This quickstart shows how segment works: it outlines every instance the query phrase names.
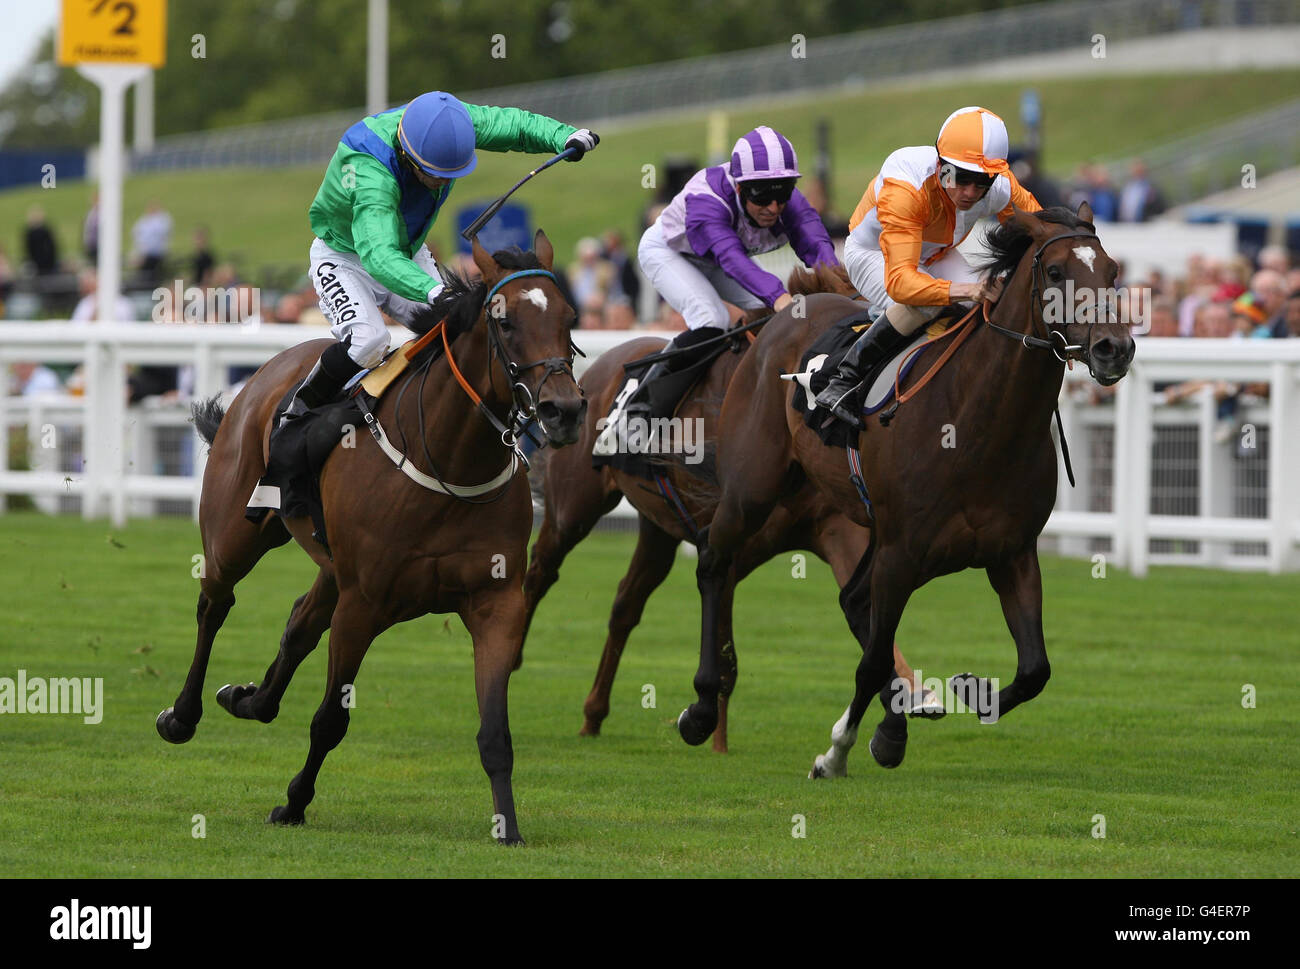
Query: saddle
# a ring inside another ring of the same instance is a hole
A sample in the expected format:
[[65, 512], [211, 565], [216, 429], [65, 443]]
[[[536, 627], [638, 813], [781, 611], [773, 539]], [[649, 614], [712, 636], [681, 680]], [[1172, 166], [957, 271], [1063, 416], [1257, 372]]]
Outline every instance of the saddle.
[[[836, 448], [857, 442], [857, 430], [836, 419], [824, 427], [826, 412], [816, 406], [816, 398], [837, 371], [839, 363], [857, 338], [882, 314], [877, 308], [857, 312], [835, 323], [813, 342], [803, 355], [797, 373], [782, 375], [783, 379], [795, 381], [796, 387], [790, 406], [802, 416], [805, 425], [814, 430], [825, 444]], [[924, 353], [907, 356], [919, 344], [943, 332], [954, 317], [950, 314], [945, 314], [928, 326], [918, 331], [914, 338], [889, 357], [874, 366], [864, 377], [863, 414], [869, 416], [888, 406], [893, 401], [896, 379], [901, 384]], [[900, 375], [899, 368], [905, 359], [906, 366]]]
[[432, 331], [391, 351], [377, 367], [359, 373], [343, 388], [340, 399], [317, 408], [283, 426], [279, 423], [302, 382], [295, 383], [278, 402], [273, 414], [267, 469], [247, 502], [245, 518], [259, 524], [271, 510], [278, 511], [282, 517], [311, 517], [314, 537], [329, 552], [322, 501], [319, 490], [319, 475], [327, 458], [341, 442], [351, 443], [366, 426], [360, 403], [364, 402], [370, 410], [418, 352], [432, 341]]
[[[625, 377], [593, 448], [593, 468], [608, 466], [651, 481], [662, 464], [657, 448], [656, 429], [671, 420], [681, 402], [703, 375], [707, 373], [717, 359], [727, 352], [741, 353], [750, 344], [744, 333], [747, 326], [730, 330], [709, 341], [684, 347], [672, 347], [624, 364]], [[654, 365], [669, 360], [677, 362], [673, 370], [656, 376], [650, 383], [643, 385], [643, 380]], [[648, 412], [631, 417], [625, 411], [635, 396], [648, 404]]]

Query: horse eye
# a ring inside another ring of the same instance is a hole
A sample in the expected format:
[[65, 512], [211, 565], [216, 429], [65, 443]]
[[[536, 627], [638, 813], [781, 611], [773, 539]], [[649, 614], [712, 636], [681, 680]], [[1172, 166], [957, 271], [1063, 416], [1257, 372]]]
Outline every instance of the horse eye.
[[1049, 279], [1053, 282], [1060, 282], [1064, 277], [1064, 275], [1060, 268], [1056, 266], [1049, 266], [1047, 272]]

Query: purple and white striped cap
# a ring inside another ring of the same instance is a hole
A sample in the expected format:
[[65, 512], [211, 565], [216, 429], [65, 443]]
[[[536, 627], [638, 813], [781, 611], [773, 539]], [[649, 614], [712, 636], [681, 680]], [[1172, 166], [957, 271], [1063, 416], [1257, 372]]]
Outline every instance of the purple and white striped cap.
[[776, 179], [800, 177], [795, 149], [782, 134], [767, 126], [760, 126], [750, 131], [735, 143], [729, 171], [734, 182], [761, 179]]

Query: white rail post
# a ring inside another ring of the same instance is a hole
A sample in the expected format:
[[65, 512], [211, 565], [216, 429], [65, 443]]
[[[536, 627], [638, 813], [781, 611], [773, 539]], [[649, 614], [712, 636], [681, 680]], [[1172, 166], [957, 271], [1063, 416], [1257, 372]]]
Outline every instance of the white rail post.
[[1297, 554], [1297, 526], [1300, 515], [1300, 450], [1297, 446], [1297, 431], [1300, 427], [1300, 398], [1296, 386], [1300, 366], [1276, 360], [1271, 366], [1268, 489], [1272, 534], [1269, 544], [1269, 571], [1276, 574], [1300, 566], [1300, 558]]

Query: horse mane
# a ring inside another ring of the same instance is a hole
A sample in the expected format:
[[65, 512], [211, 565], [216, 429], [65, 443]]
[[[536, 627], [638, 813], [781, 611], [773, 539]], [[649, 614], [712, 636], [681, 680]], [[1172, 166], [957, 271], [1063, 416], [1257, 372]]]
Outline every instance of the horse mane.
[[[985, 237], [985, 243], [990, 251], [987, 257], [978, 263], [976, 268], [993, 277], [1004, 275], [1008, 276], [1015, 271], [1028, 249], [1033, 238], [1027, 229], [1014, 220], [1008, 220], [992, 228]], [[1042, 221], [1054, 223], [1069, 228], [1083, 228], [1095, 232], [1095, 225], [1083, 220], [1067, 207], [1057, 206], [1030, 213]]]
[[[481, 279], [470, 281], [453, 270], [439, 267], [445, 286], [434, 302], [416, 312], [405, 326], [421, 337], [442, 320], [446, 320], [448, 342], [453, 342], [462, 334], [469, 331], [477, 320], [488, 290], [487, 284]], [[534, 252], [512, 247], [492, 253], [492, 258], [503, 268], [509, 271], [528, 269], [545, 269]]]
[[790, 273], [787, 282], [787, 290], [792, 295], [810, 295], [818, 293], [832, 293], [852, 298], [858, 295], [855, 287], [849, 278], [846, 270], [841, 266], [833, 267], [824, 263], [818, 263], [811, 271], [796, 265]]

